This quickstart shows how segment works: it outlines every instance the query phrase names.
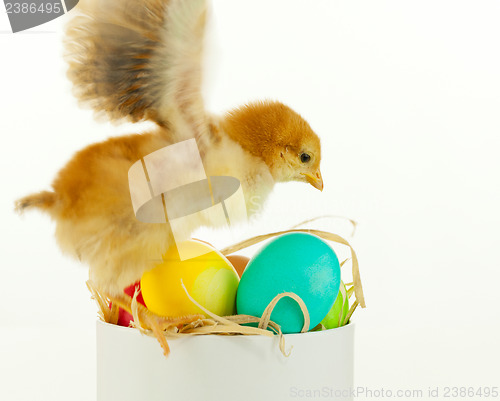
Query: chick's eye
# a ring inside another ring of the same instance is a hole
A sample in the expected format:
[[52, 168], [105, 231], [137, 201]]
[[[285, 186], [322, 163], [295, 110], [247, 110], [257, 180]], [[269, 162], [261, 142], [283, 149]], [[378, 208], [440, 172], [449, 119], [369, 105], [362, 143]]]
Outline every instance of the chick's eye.
[[310, 155], [306, 153], [302, 153], [300, 156], [300, 159], [302, 163], [306, 163], [310, 161], [311, 157]]

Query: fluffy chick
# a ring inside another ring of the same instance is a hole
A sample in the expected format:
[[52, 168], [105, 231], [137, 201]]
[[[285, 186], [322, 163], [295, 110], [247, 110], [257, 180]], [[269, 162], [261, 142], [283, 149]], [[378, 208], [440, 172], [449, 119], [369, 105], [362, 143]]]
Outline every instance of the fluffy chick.
[[[82, 104], [92, 107], [99, 116], [115, 121], [126, 119], [134, 122], [148, 120], [156, 123], [159, 128], [149, 133], [114, 138], [87, 147], [76, 154], [57, 176], [50, 191], [45, 191], [22, 198], [15, 204], [18, 211], [35, 208], [45, 211], [56, 221], [56, 238], [63, 251], [88, 264], [90, 277], [101, 293], [130, 312], [130, 299], [124, 298], [123, 289], [141, 278], [143, 273], [154, 266], [174, 241], [168, 224], [149, 224], [138, 221], [134, 214], [129, 190], [128, 171], [132, 164], [156, 150], [187, 139], [195, 138], [207, 176], [228, 175], [240, 179], [249, 215], [259, 210], [275, 183], [294, 180], [308, 182], [318, 189], [324, 188], [319, 168], [321, 157], [320, 141], [307, 122], [287, 106], [277, 102], [257, 102], [234, 110], [222, 117], [212, 115], [205, 110], [201, 92], [202, 54], [207, 7], [204, 0], [109, 0], [105, 1], [81, 0], [67, 26], [64, 56], [69, 63], [68, 76], [73, 83], [74, 93]], [[199, 316], [160, 318], [139, 307], [140, 315], [153, 330], [167, 354], [168, 346], [161, 331], [167, 327], [191, 321]], [[185, 230], [191, 231], [208, 222], [201, 219]], [[169, 172], [165, 170], [165, 180], [169, 179]]]
[[[90, 279], [102, 290], [111, 295], [120, 294], [124, 288], [140, 279], [143, 273], [154, 266], [174, 242], [168, 224], [143, 223], [137, 220], [132, 207], [128, 178], [128, 170], [136, 161], [157, 150], [172, 144], [172, 134], [168, 129], [160, 127], [155, 132], [113, 138], [90, 146], [78, 152], [58, 174], [52, 185], [54, 191], [45, 191], [17, 200], [16, 207], [20, 211], [30, 208], [39, 208], [48, 213], [56, 222], [56, 238], [62, 250], [90, 266]], [[276, 102], [265, 102], [248, 105], [233, 111], [222, 118], [213, 117], [210, 124], [211, 142], [201, 155], [208, 176], [228, 175], [238, 178], [241, 183], [249, 216], [260, 209], [276, 182], [297, 181], [307, 181], [320, 190], [323, 186], [319, 166], [321, 157], [319, 140], [305, 120], [287, 106]], [[208, 222], [201, 220], [187, 230], [191, 231]]]

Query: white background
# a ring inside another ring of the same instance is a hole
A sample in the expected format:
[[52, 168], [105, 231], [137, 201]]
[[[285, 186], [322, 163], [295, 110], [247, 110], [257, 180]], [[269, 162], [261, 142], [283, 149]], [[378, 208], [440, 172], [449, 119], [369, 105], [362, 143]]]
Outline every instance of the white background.
[[[368, 308], [354, 314], [356, 326], [356, 384], [371, 389], [422, 389], [426, 395], [429, 387], [462, 386], [500, 386], [499, 251], [500, 151], [500, 4], [496, 1], [353, 1], [215, 0], [214, 9], [216, 45], [209, 48], [212, 55], [206, 99], [209, 110], [219, 112], [250, 100], [263, 98], [280, 99], [301, 113], [321, 137], [323, 150], [322, 170], [326, 187], [322, 194], [303, 184], [284, 184], [277, 186], [262, 217], [251, 229], [262, 233], [284, 228], [309, 217], [327, 213], [351, 217], [360, 223], [352, 242], [358, 254]], [[0, 305], [0, 400], [93, 400], [95, 396], [95, 327], [96, 309], [85, 286], [87, 268], [61, 255], [53, 237], [54, 225], [47, 217], [32, 212], [21, 218], [13, 213], [13, 200], [28, 193], [49, 188], [53, 177], [75, 151], [93, 142], [139, 128], [96, 123], [91, 111], [79, 109], [71, 94], [61, 55], [62, 18], [21, 34], [9, 34], [6, 14], [0, 14], [1, 84], [0, 92], [1, 172], [2, 194], [0, 201], [2, 251]], [[348, 236], [348, 226], [339, 219], [329, 228]]]

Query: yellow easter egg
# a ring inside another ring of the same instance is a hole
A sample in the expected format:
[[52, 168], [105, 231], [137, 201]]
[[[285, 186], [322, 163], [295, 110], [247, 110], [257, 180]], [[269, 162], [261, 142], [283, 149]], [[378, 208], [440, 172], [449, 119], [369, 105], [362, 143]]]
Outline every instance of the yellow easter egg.
[[183, 249], [194, 257], [181, 261], [175, 247], [170, 248], [163, 258], [163, 262], [151, 270], [144, 273], [141, 279], [141, 290], [145, 303], [149, 310], [159, 315], [166, 316], [176, 316], [194, 314], [203, 314], [202, 310], [195, 305], [187, 296], [181, 284], [181, 279], [189, 293], [198, 303], [211, 312], [221, 316], [235, 314], [235, 306], [236, 292], [239, 282], [238, 275], [229, 261], [218, 251], [208, 244], [197, 240], [190, 240], [185, 243]]

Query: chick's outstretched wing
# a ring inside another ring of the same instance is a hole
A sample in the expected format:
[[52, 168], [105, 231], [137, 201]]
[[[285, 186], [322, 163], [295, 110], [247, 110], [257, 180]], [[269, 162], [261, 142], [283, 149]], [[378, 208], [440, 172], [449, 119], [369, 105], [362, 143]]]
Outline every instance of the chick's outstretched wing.
[[73, 18], [68, 22], [65, 41], [65, 57], [69, 65], [68, 75], [74, 86], [74, 93], [81, 103], [94, 109], [99, 117], [106, 117], [112, 121], [126, 119], [133, 122], [151, 120], [168, 127], [176, 141], [195, 137], [201, 145], [208, 132], [204, 106], [200, 91], [201, 85], [202, 56], [207, 6], [205, 0], [81, 0]]

